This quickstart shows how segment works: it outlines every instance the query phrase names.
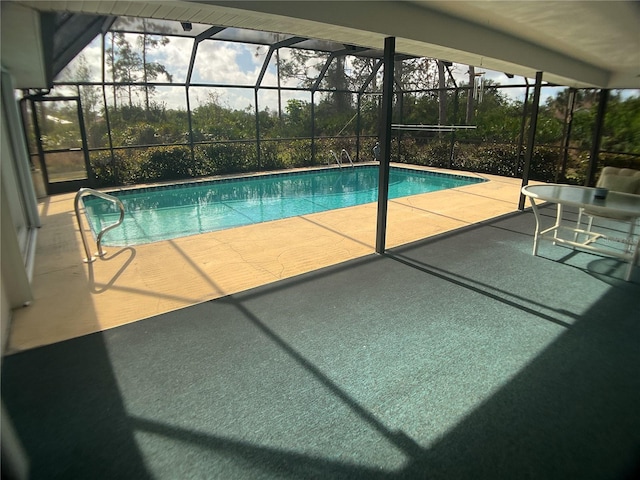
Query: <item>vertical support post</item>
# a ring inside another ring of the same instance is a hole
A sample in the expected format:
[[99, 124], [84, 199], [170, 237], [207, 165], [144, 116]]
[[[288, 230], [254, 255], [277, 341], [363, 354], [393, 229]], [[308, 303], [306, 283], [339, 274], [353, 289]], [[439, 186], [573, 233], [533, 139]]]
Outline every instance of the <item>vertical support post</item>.
[[261, 155], [260, 132], [259, 109], [258, 100], [259, 102], [259, 91], [257, 86], [254, 90], [255, 110], [255, 114], [256, 136], [257, 162], [257, 170], [261, 170]]
[[556, 175], [556, 182], [566, 180], [566, 172], [568, 160], [568, 154], [570, 145], [571, 135], [577, 92], [576, 88], [569, 88], [568, 98], [563, 128], [562, 155], [560, 170]]
[[[398, 90], [398, 116], [397, 120], [399, 124], [404, 124], [404, 92], [403, 88], [401, 84], [397, 82]], [[397, 156], [398, 160], [402, 159], [402, 149], [403, 131], [398, 131], [396, 136], [397, 144]], [[394, 67], [395, 70], [395, 64]]]
[[192, 116], [190, 99], [189, 90], [189, 83], [185, 87], [185, 94], [187, 111], [188, 131], [189, 143], [191, 159], [193, 162], [195, 159], [195, 150], [193, 130], [193, 123]]
[[276, 69], [277, 83], [278, 105], [278, 116], [279, 122], [282, 122], [282, 99], [280, 69], [280, 63], [279, 48], [275, 49], [276, 59]]
[[376, 243], [376, 253], [381, 254], [385, 252], [387, 214], [391, 147], [391, 131], [393, 99], [395, 41], [395, 37], [387, 37], [385, 40], [384, 55], [384, 65], [382, 111], [382, 125], [380, 131], [381, 157], [379, 165], [378, 203], [377, 218]]
[[87, 173], [87, 181], [89, 186], [94, 186], [95, 182], [95, 179], [91, 165], [90, 160], [88, 144], [86, 130], [84, 122], [84, 118], [80, 96], [78, 96], [76, 101], [77, 113], [83, 153], [85, 165], [85, 169]]
[[276, 47], [271, 45], [265, 57], [262, 67], [255, 84], [254, 88], [255, 110], [256, 132], [257, 163], [257, 169], [261, 170], [261, 150], [260, 133], [259, 110], [259, 90], [263, 79], [274, 51], [276, 51]]
[[191, 108], [189, 91], [195, 62], [198, 48], [200, 41], [197, 37], [193, 43], [191, 55], [186, 79], [185, 84], [185, 90], [187, 111], [188, 129], [190, 151], [192, 162], [195, 158], [195, 151], [193, 129], [193, 117]]
[[[450, 152], [449, 153], [448, 167], [450, 170], [453, 166], [453, 162], [455, 153], [456, 131], [454, 127], [451, 132]], [[454, 110], [453, 114], [454, 118], [453, 124], [456, 124], [458, 120], [458, 115], [459, 93], [459, 89], [457, 85], [455, 85], [454, 98]]]
[[590, 159], [585, 182], [585, 186], [595, 186], [595, 176], [596, 174], [598, 161], [605, 115], [610, 91], [609, 89], [601, 89], [600, 94], [597, 115], [595, 122]]
[[[40, 128], [40, 124], [38, 118], [38, 113], [36, 109], [36, 103], [31, 97], [30, 102], [31, 106], [32, 120], [34, 128], [34, 132], [36, 141], [36, 146], [38, 154], [39, 162], [41, 170], [45, 184], [45, 188], [47, 195], [50, 195], [50, 186], [49, 177], [45, 161], [44, 150], [42, 144], [42, 134]], [[42, 105], [42, 102], [39, 103]]]
[[518, 177], [518, 172], [522, 161], [522, 157], [524, 138], [524, 130], [525, 132], [527, 114], [530, 86], [527, 78], [523, 77], [526, 83], [526, 87], [524, 99], [523, 104], [522, 119], [520, 129], [517, 151], [517, 157], [514, 168], [514, 177]]
[[316, 154], [315, 133], [315, 109], [314, 96], [315, 92], [311, 90], [311, 163], [314, 164], [316, 163]]
[[202, 32], [195, 37], [194, 36], [191, 54], [185, 82], [185, 89], [187, 112], [190, 153], [192, 161], [195, 159], [195, 140], [193, 132], [193, 118], [189, 92], [199, 44], [206, 39], [210, 38], [226, 28], [227, 27], [219, 27], [212, 27]]
[[[403, 67], [402, 60], [393, 63], [393, 74], [394, 84], [396, 87], [396, 109], [397, 113], [396, 120], [400, 125], [404, 124], [404, 85], [402, 82], [402, 69]], [[396, 141], [398, 144], [398, 149], [397, 158], [399, 162], [402, 161], [402, 141], [403, 139], [402, 130], [398, 130], [396, 137]]]
[[[358, 128], [358, 142], [360, 142], [360, 136], [362, 132], [362, 117], [361, 113], [362, 101], [362, 96], [365, 92], [367, 88], [372, 82], [375, 78], [379, 70], [383, 64], [383, 60], [379, 59], [373, 66], [371, 72], [358, 92]], [[368, 155], [363, 158], [371, 158], [371, 151], [369, 151], [367, 155]], [[360, 158], [358, 155], [358, 161]]]
[[[450, 123], [454, 125], [458, 124], [459, 95], [459, 88], [456, 82], [454, 77], [451, 72], [449, 63], [443, 63], [448, 73], [450, 79], [454, 86], [454, 103], [453, 116], [454, 120]], [[451, 131], [451, 139], [448, 166], [451, 169], [453, 165], [455, 150], [456, 130], [454, 127]]]
[[[118, 167], [116, 164], [113, 146], [112, 132], [108, 105], [105, 86], [106, 80], [106, 36], [107, 32], [103, 30], [102, 37], [102, 48], [101, 57], [102, 67], [101, 71], [102, 87], [102, 93], [104, 108], [106, 127], [107, 125], [107, 135], [109, 146], [109, 150], [112, 168], [117, 178]], [[115, 96], [114, 98], [114, 106], [115, 104]]]
[[357, 96], [357, 108], [356, 131], [356, 161], [360, 161], [361, 134], [361, 101], [362, 93], [358, 91]]
[[[531, 119], [529, 127], [529, 131], [527, 145], [527, 149], [525, 157], [525, 162], [523, 171], [522, 188], [528, 184], [531, 164], [533, 156], [533, 152], [535, 144], [535, 138], [537, 126], [537, 121], [539, 109], [539, 105], [543, 72], [537, 72], [534, 90], [534, 96], [532, 104]], [[521, 192], [518, 207], [519, 211], [524, 209], [525, 197]]]

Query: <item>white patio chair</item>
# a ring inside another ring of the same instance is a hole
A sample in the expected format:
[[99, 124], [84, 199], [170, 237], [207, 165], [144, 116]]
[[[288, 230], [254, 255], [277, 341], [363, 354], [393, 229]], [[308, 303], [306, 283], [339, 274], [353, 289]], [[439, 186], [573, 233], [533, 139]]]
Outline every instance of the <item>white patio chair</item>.
[[[640, 195], [640, 171], [632, 169], [607, 166], [603, 168], [596, 187], [606, 188], [610, 191]], [[591, 210], [587, 208], [580, 208], [576, 228], [580, 229], [583, 215], [588, 216], [587, 232], [591, 231], [594, 218], [602, 218], [630, 223], [626, 241], [627, 251], [632, 248], [636, 224], [640, 216], [635, 216], [615, 215], [605, 216], [600, 212]]]

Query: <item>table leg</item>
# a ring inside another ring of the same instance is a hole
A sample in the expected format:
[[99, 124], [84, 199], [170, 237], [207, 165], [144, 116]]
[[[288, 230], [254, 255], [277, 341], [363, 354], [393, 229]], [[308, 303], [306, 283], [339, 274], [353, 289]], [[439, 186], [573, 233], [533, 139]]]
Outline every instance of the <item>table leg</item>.
[[531, 253], [535, 256], [537, 255], [538, 243], [540, 227], [540, 221], [538, 209], [533, 197], [529, 197], [529, 198], [536, 223], [536, 226], [534, 234], [533, 252]]
[[[563, 205], [560, 203], [557, 204], [557, 208], [556, 221], [554, 227], [554, 239], [557, 238], [558, 227], [559, 228], [562, 221], [563, 213]], [[553, 244], [556, 245], [556, 243], [554, 240]]]
[[628, 264], [627, 271], [625, 278], [626, 281], [630, 281], [633, 269], [635, 266], [638, 260], [639, 253], [640, 247], [640, 238], [633, 249], [633, 254]]

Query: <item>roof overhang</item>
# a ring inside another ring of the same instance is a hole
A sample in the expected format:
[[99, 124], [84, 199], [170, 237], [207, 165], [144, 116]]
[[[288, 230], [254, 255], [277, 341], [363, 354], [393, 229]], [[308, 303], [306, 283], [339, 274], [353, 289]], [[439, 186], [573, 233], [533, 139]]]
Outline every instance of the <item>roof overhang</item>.
[[381, 49], [387, 36], [396, 37], [396, 52], [409, 55], [436, 58], [532, 78], [541, 70], [546, 82], [581, 88], [640, 88], [640, 2], [583, 0], [565, 1], [496, 1], [492, 0], [456, 1], [210, 1], [203, 0], [131, 1], [19, 1], [39, 11], [64, 11], [100, 15], [129, 16], [172, 20], [267, 31], [340, 42], [345, 44]]
[[190, 2], [203, 7], [202, 13], [215, 16], [215, 23], [257, 29], [267, 29], [372, 47], [381, 48], [385, 37], [396, 36], [396, 52], [441, 59], [534, 78], [537, 71], [542, 71], [547, 82], [576, 87], [640, 88], [640, 2], [628, 1], [428, 1], [345, 1], [295, 2], [269, 1], [215, 2], [198, 0]]

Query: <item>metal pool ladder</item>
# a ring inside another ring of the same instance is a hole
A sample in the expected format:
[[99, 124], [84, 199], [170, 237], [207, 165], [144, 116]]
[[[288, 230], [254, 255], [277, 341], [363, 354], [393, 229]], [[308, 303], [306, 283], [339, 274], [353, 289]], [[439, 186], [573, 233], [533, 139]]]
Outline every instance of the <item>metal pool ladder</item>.
[[348, 152], [344, 148], [341, 150], [340, 157], [341, 158], [339, 158], [336, 153], [332, 150], [329, 151], [331, 156], [335, 159], [336, 163], [341, 167], [342, 167], [342, 163], [340, 159], [345, 157], [348, 159], [352, 167], [354, 166], [354, 165], [350, 156]]
[[85, 232], [82, 225], [80, 209], [79, 205], [82, 197], [90, 195], [96, 196], [105, 200], [115, 203], [119, 209], [120, 213], [119, 220], [115, 223], [104, 228], [97, 234], [97, 251], [96, 256], [102, 257], [107, 253], [102, 250], [102, 244], [101, 244], [104, 234], [123, 223], [125, 211], [124, 206], [120, 200], [114, 196], [89, 188], [81, 188], [75, 196], [74, 205], [76, 216], [86, 255], [86, 257], [82, 262], [89, 263], [95, 262], [95, 257], [91, 252]]

